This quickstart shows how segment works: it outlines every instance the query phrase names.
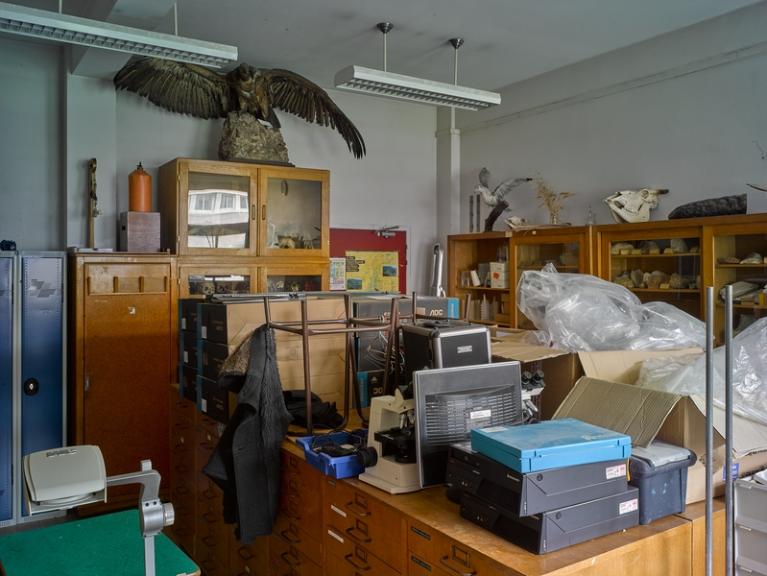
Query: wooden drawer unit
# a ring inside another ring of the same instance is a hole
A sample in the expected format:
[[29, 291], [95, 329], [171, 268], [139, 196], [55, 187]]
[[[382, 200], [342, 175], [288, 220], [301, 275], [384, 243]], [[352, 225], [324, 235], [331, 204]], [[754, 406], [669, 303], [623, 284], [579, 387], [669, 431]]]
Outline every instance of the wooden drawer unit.
[[232, 541], [232, 547], [230, 552], [229, 573], [232, 576], [267, 576], [270, 574], [269, 567], [269, 537], [259, 537], [249, 546], [237, 541], [233, 536]]
[[404, 519], [401, 513], [387, 506], [364, 492], [353, 487], [346, 482], [325, 478], [323, 486], [324, 520], [327, 529], [334, 529], [335, 533], [342, 535], [345, 541], [362, 546], [369, 552], [398, 572], [404, 570], [404, 540], [402, 534]]
[[385, 563], [363, 546], [356, 543], [342, 531], [330, 526], [326, 528], [325, 545], [326, 554], [325, 559], [326, 575], [341, 576], [355, 576], [365, 574], [380, 576], [397, 576], [401, 573]]
[[283, 514], [297, 525], [310, 537], [321, 543], [322, 539], [322, 502], [320, 496], [322, 492], [322, 474], [298, 456], [282, 451], [282, 482], [280, 507]]
[[282, 576], [318, 576], [324, 573], [320, 565], [314, 562], [301, 552], [294, 546], [273, 533], [269, 540], [269, 554], [272, 574]]
[[228, 556], [222, 563], [220, 558], [221, 554], [217, 553], [218, 547], [213, 537], [208, 534], [201, 534], [199, 533], [195, 535], [195, 550], [193, 560], [199, 565], [203, 576], [229, 576]]
[[272, 535], [275, 535], [294, 547], [314, 562], [322, 564], [322, 541], [314, 538], [308, 535], [306, 530], [304, 524], [299, 521], [290, 518], [283, 514], [279, 514], [272, 531]]
[[[407, 576], [456, 576], [455, 573], [446, 572], [423, 559], [413, 552], [409, 552], [407, 562]], [[462, 574], [473, 574], [469, 572], [465, 572]]]
[[504, 573], [502, 568], [495, 562], [473, 550], [467, 545], [452, 539], [434, 530], [425, 524], [409, 519], [407, 533], [407, 545], [409, 570], [414, 563], [413, 571], [408, 573], [420, 574], [429, 572], [421, 565], [411, 561], [414, 556], [429, 566], [452, 576], [462, 576], [468, 574], [475, 576], [495, 575]]

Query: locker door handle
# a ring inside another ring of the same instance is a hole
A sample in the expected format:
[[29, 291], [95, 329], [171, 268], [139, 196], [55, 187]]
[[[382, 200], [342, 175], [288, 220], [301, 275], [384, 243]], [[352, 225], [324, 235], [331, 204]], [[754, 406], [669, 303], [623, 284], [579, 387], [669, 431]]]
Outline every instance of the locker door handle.
[[23, 387], [24, 393], [29, 396], [33, 396], [37, 394], [39, 390], [40, 385], [38, 380], [34, 378], [29, 378], [24, 382]]
[[87, 393], [89, 392], [90, 386], [90, 379], [89, 375], [85, 375], [84, 380], [84, 392]]

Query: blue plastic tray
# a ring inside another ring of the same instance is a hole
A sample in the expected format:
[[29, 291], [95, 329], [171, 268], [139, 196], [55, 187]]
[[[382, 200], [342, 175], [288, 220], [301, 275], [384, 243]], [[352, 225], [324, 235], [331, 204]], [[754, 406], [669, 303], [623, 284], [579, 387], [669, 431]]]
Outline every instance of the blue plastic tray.
[[518, 426], [501, 426], [471, 430], [471, 441], [472, 449], [521, 473], [609, 460], [628, 459], [631, 454], [631, 440], [628, 436], [574, 419], [558, 419], [534, 424]]
[[321, 442], [334, 442], [340, 444], [366, 445], [367, 430], [359, 429], [351, 432], [339, 432], [314, 436], [301, 437], [296, 439], [297, 444], [303, 447], [306, 461], [326, 475], [338, 479], [356, 476], [364, 472], [364, 468], [356, 455], [334, 457], [321, 452], [316, 452], [311, 448]]

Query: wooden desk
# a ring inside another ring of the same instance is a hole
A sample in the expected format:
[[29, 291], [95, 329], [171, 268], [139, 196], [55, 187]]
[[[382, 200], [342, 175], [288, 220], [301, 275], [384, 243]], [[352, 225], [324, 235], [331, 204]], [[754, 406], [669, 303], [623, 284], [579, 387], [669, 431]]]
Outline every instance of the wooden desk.
[[[704, 521], [696, 507], [691, 507], [688, 516], [669, 516], [645, 526], [638, 526], [627, 531], [613, 534], [544, 555], [536, 555], [518, 547], [462, 518], [457, 505], [446, 499], [444, 487], [436, 487], [405, 495], [390, 495], [354, 478], [342, 481], [356, 491], [401, 513], [406, 543], [412, 528], [439, 533], [447, 539], [460, 543], [478, 557], [478, 568], [474, 569], [477, 576], [573, 576], [698, 576], [699, 572], [693, 570], [699, 561], [693, 556], [702, 552], [695, 544], [698, 524], [704, 529]], [[285, 449], [296, 455], [302, 455], [301, 450], [291, 442], [285, 442]], [[407, 562], [408, 548], [403, 546], [403, 562]], [[432, 573], [444, 574], [437, 565]]]
[[[70, 521], [46, 527], [27, 530], [0, 537], [0, 558], [5, 568], [7, 576], [41, 576], [45, 575], [68, 576], [99, 575], [120, 576], [144, 576], [144, 549], [139, 524], [138, 512], [134, 509], [90, 518]], [[200, 574], [198, 567], [162, 533], [155, 537], [156, 576], [191, 576]]]

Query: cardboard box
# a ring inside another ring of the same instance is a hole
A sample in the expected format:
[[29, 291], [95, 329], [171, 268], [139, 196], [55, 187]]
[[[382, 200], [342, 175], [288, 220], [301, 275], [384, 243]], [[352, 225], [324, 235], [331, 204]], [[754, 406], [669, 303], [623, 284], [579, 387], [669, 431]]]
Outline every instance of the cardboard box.
[[550, 419], [578, 379], [583, 374], [578, 355], [559, 350], [529, 343], [526, 339], [531, 332], [523, 330], [504, 330], [505, 335], [493, 338], [491, 343], [493, 360], [498, 361], [516, 360], [522, 362], [521, 371], [543, 371], [545, 387], [541, 395], [540, 419]]
[[[687, 350], [647, 352], [614, 352], [580, 353], [579, 357], [586, 376], [580, 378], [555, 414], [555, 418], [573, 417], [631, 435], [635, 445], [645, 446], [655, 439], [687, 448], [696, 453], [699, 461], [688, 470], [687, 504], [696, 502], [705, 498], [705, 399], [699, 396], [683, 396], [633, 386], [641, 361], [652, 356], [668, 356], [689, 354], [697, 350]], [[733, 422], [733, 457], [741, 476], [767, 466], [767, 427], [736, 415]], [[724, 434], [724, 410], [714, 407], [714, 469], [712, 473], [716, 487], [723, 488]]]

